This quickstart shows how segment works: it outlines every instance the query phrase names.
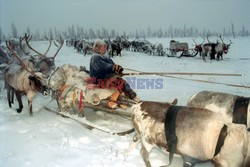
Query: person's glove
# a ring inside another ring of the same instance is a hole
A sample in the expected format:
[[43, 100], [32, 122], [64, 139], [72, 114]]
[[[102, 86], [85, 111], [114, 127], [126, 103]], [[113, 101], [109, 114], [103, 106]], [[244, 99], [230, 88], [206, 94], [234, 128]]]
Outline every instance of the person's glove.
[[121, 67], [123, 66], [117, 65], [116, 64], [112, 66], [114, 67], [112, 68], [114, 72], [118, 74], [119, 75], [121, 75], [123, 70], [125, 70]]

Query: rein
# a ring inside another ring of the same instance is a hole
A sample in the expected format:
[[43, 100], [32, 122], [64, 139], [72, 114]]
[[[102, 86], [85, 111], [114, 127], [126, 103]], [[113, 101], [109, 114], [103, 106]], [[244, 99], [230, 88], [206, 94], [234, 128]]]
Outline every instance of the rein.
[[166, 166], [170, 166], [172, 162], [174, 154], [175, 153], [177, 148], [178, 138], [176, 134], [176, 119], [178, 112], [182, 107], [183, 106], [169, 106], [171, 107], [167, 110], [166, 115], [165, 121], [164, 125], [166, 138], [167, 142], [167, 145], [169, 153], [169, 164]]

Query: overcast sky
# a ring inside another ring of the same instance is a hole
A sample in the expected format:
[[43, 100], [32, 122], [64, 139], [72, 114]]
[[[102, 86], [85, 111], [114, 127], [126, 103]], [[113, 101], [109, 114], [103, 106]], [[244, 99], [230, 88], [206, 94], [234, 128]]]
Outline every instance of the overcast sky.
[[192, 26], [202, 29], [205, 28], [214, 31], [222, 31], [224, 27], [229, 27], [231, 23], [234, 23], [236, 28], [241, 28], [243, 24], [248, 29], [250, 29], [250, 0], [0, 0], [0, 21], [2, 30], [5, 34], [10, 32], [10, 26], [12, 22], [15, 24], [19, 32], [25, 31], [27, 26], [29, 26], [32, 32], [39, 28], [41, 32], [42, 30], [56, 27], [61, 30], [65, 30], [72, 24], [94, 29], [103, 27], [111, 29], [133, 31], [136, 29], [145, 29], [149, 26], [152, 28], [166, 28], [171, 25], [174, 27], [182, 27], [185, 23], [187, 27]]

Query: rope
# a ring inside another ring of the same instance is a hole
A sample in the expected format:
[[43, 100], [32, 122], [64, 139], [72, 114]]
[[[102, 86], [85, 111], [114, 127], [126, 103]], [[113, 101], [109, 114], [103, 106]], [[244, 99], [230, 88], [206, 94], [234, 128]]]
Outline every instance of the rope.
[[[49, 102], [44, 105], [47, 106], [55, 99], [52, 98]], [[44, 106], [43, 106], [36, 112], [39, 112], [43, 110], [44, 108]]]

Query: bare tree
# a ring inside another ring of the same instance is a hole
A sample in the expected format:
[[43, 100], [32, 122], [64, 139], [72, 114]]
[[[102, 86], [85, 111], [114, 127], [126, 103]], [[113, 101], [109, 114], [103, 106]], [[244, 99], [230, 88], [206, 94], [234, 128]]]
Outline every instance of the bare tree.
[[3, 39], [3, 34], [1, 26], [0, 29], [0, 44]]
[[54, 39], [55, 38], [53, 33], [52, 28], [50, 28], [49, 33], [49, 37], [50, 39]]
[[13, 22], [12, 21], [11, 27], [11, 31], [13, 39], [14, 38], [18, 38], [18, 34], [17, 29]]
[[235, 28], [233, 23], [231, 23], [231, 28], [232, 34], [235, 40]]
[[28, 35], [31, 35], [31, 31], [28, 25], [26, 32]]
[[40, 34], [39, 29], [36, 29], [35, 35], [34, 38], [36, 40], [40, 40], [41, 36], [40, 38]]

